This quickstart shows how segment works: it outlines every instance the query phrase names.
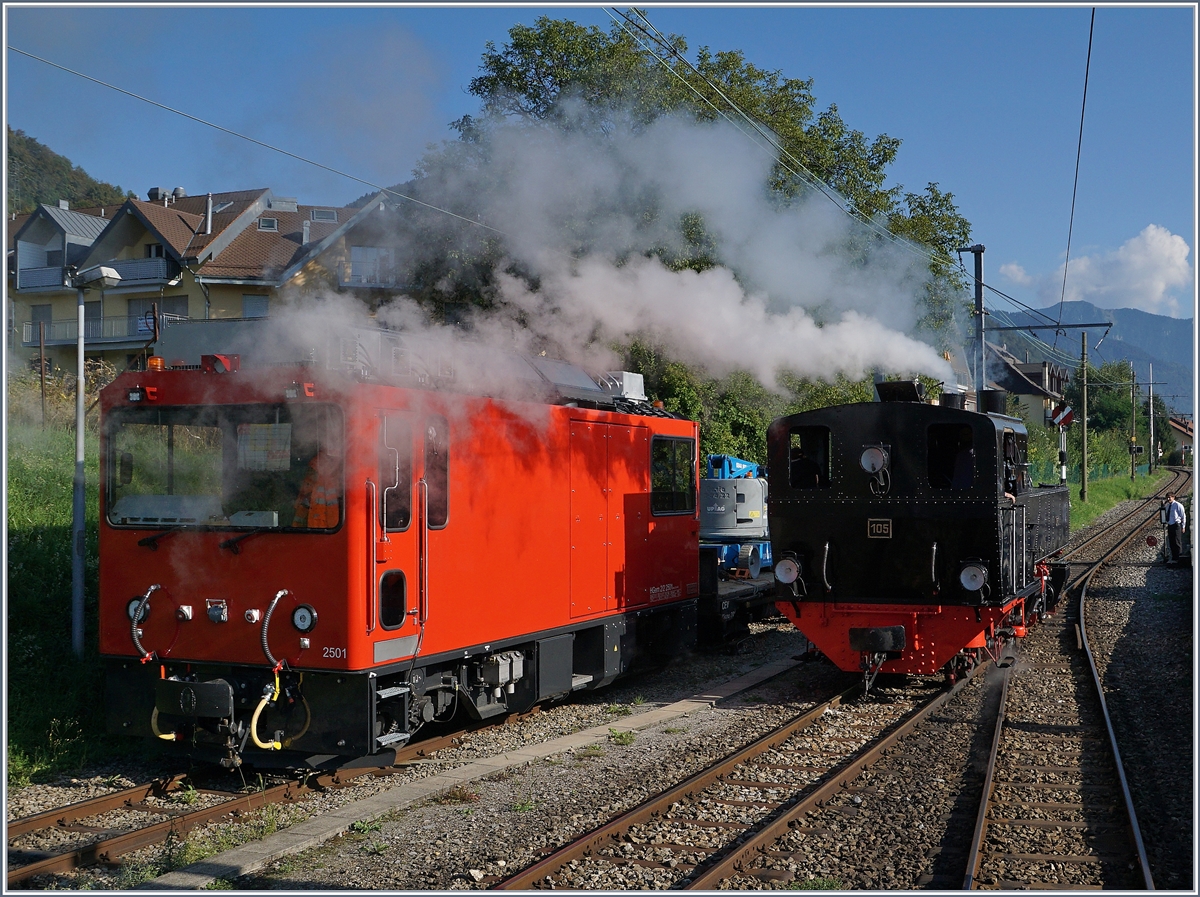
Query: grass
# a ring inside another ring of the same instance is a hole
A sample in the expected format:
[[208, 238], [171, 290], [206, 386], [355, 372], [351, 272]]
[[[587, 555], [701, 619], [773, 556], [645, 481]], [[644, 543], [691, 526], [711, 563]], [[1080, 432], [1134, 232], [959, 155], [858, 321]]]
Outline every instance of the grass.
[[1088, 500], [1085, 504], [1079, 499], [1079, 485], [1071, 485], [1070, 528], [1072, 532], [1092, 522], [1106, 511], [1127, 500], [1147, 497], [1162, 485], [1163, 480], [1170, 475], [1168, 471], [1160, 469], [1149, 476], [1139, 475], [1136, 480], [1131, 480], [1126, 476], [1108, 478], [1100, 480], [1090, 480], [1088, 486]]
[[843, 890], [843, 884], [840, 879], [832, 878], [815, 878], [802, 881], [793, 882], [789, 886], [790, 889], [806, 890]]
[[433, 798], [434, 802], [441, 804], [465, 803], [478, 802], [481, 798], [481, 794], [462, 784], [458, 784]]
[[605, 755], [605, 749], [600, 745], [596, 744], [592, 744], [584, 747], [575, 752], [576, 759], [595, 759]]
[[618, 716], [628, 716], [632, 714], [632, 708], [627, 705], [614, 703], [606, 706], [605, 712], [611, 715]]
[[636, 733], [632, 731], [621, 731], [610, 728], [608, 737], [611, 742], [618, 745], [627, 746], [633, 744], [636, 739]]

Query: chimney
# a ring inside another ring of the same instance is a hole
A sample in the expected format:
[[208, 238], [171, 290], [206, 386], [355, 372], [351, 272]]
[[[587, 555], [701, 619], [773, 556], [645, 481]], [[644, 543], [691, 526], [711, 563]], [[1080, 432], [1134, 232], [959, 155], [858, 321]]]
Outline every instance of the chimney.
[[69, 210], [69, 201], [61, 198], [58, 202], [58, 208], [62, 210]]
[[204, 232], [207, 236], [212, 233], [212, 226], [213, 204], [212, 195], [210, 191], [207, 195], [205, 211], [205, 219]]
[[307, 245], [310, 240], [310, 226], [311, 222], [308, 220], [303, 221], [302, 234], [302, 245]]

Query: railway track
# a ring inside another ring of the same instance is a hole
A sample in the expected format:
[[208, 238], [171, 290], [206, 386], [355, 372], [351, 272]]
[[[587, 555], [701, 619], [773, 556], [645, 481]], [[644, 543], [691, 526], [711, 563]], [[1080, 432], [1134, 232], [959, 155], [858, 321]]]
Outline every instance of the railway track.
[[1157, 520], [1157, 497], [1170, 489], [1181, 489], [1191, 478], [1178, 471], [1169, 484], [1101, 532], [1075, 547], [1069, 556], [1094, 555], [1070, 580], [1066, 592], [1076, 591], [1077, 600], [1066, 613], [1046, 621], [1025, 640], [1018, 661], [1005, 670], [991, 750], [962, 888], [966, 889], [1091, 888], [1154, 889], [1153, 881], [1101, 682], [1086, 637], [1086, 590], [1095, 573]]
[[[812, 808], [854, 788], [853, 780], [897, 745], [924, 720], [944, 706], [969, 680], [963, 679], [952, 689], [941, 687], [931, 696], [928, 689], [882, 687], [865, 697], [859, 683], [735, 753], [563, 847], [514, 875], [483, 882], [499, 890], [542, 888], [660, 888], [709, 889], [746, 868], [783, 835], [805, 829], [799, 822]], [[750, 871], [768, 881], [781, 880], [770, 868]]]
[[[454, 745], [468, 729], [423, 741], [398, 751], [393, 765], [382, 767], [362, 767], [312, 773], [300, 779], [242, 792], [219, 787], [198, 787], [187, 775], [176, 775], [158, 781], [141, 784], [56, 809], [10, 821], [7, 826], [8, 863], [7, 887], [15, 887], [40, 875], [60, 873], [99, 863], [117, 867], [122, 856], [185, 834], [200, 825], [228, 817], [239, 817], [273, 804], [293, 802], [318, 792], [345, 787], [366, 776], [385, 776], [401, 772], [405, 764], [425, 758], [437, 750]], [[520, 714], [504, 720], [501, 725], [530, 714]]]

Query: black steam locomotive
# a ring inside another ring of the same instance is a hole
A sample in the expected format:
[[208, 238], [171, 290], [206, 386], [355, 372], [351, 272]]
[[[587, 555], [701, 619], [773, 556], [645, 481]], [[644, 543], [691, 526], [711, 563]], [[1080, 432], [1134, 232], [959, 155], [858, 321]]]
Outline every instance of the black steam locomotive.
[[825, 408], [774, 420], [767, 433], [771, 487], [768, 511], [779, 609], [841, 670], [863, 670], [868, 688], [877, 672], [960, 675], [986, 652], [996, 654], [1004, 638], [1024, 636], [1027, 626], [1052, 610], [1067, 573], [1066, 565], [1052, 562], [1068, 541], [1069, 509], [1067, 486], [1031, 483], [1027, 458], [1027, 431], [1021, 419], [1004, 414], [1005, 393], [984, 392], [985, 414], [961, 409], [958, 395], [946, 394], [941, 405], [925, 403], [918, 383], [879, 384], [880, 401]]

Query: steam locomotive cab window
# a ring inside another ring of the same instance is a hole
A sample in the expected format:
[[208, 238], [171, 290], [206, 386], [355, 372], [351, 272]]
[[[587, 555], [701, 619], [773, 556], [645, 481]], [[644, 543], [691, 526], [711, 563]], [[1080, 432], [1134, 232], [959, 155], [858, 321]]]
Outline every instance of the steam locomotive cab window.
[[390, 415], [382, 420], [380, 455], [380, 524], [386, 531], [405, 531], [411, 523], [412, 493], [412, 431], [407, 421]]
[[112, 526], [171, 527], [263, 528], [332, 530], [341, 523], [343, 434], [341, 413], [336, 407], [321, 405], [291, 406], [259, 405], [127, 409], [110, 416], [107, 433], [106, 516]]
[[927, 472], [929, 486], [936, 489], [948, 489], [963, 490], [971, 488], [974, 482], [975, 464], [974, 433], [970, 424], [932, 424], [927, 431]]
[[794, 427], [790, 432], [789, 471], [789, 483], [793, 489], [824, 489], [829, 487], [830, 453], [830, 428], [823, 426]]
[[695, 441], [687, 438], [656, 437], [651, 442], [651, 510], [654, 515], [693, 513], [695, 509], [696, 481], [695, 460]]
[[428, 526], [432, 529], [444, 528], [448, 521], [448, 506], [449, 438], [447, 421], [441, 417], [431, 417], [426, 421], [424, 471], [428, 492]]
[[380, 578], [379, 597], [379, 607], [380, 625], [385, 629], [396, 629], [404, 624], [406, 613], [406, 578], [403, 571], [395, 570], [386, 573]]
[[1003, 434], [1003, 464], [1004, 492], [1015, 495], [1028, 490], [1027, 436], [1023, 433], [1017, 433], [1011, 430], [1005, 430]]

